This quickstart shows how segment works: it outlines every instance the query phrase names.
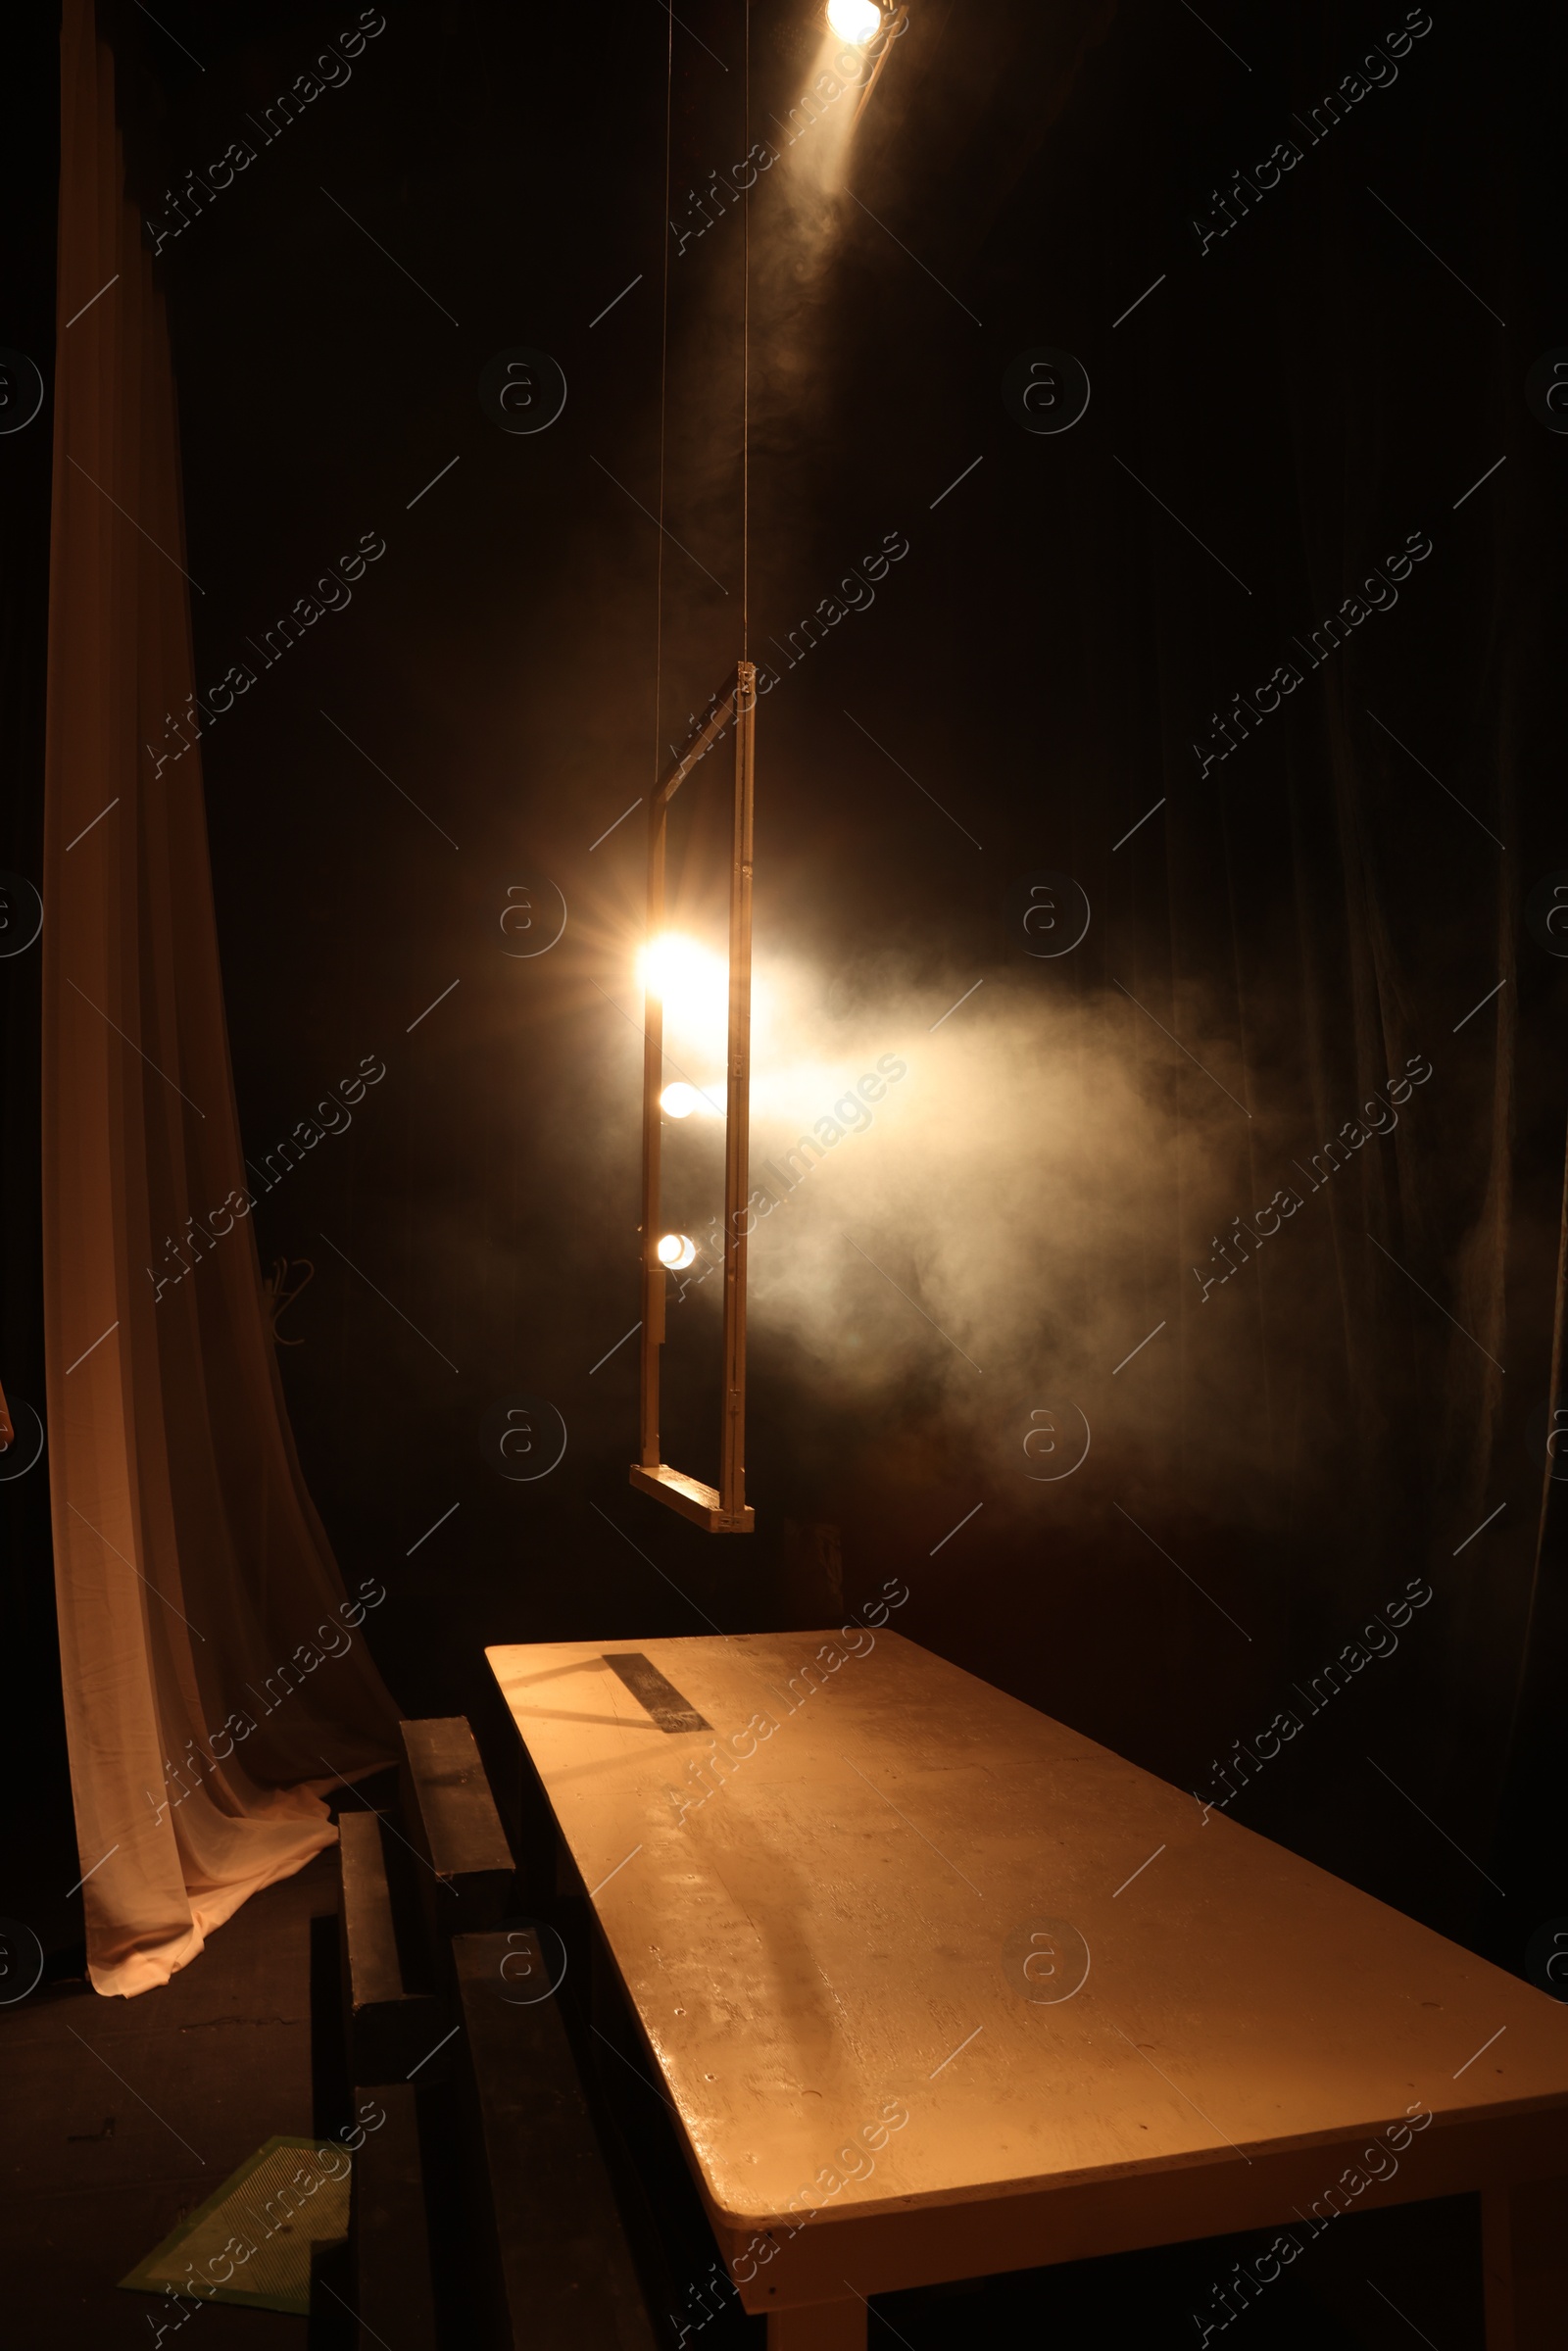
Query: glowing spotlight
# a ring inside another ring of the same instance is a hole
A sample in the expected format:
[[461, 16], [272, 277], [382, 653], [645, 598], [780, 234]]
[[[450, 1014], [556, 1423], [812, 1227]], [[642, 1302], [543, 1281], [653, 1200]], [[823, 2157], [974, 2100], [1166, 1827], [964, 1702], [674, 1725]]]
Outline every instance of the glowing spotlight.
[[695, 938], [682, 938], [677, 931], [667, 931], [647, 945], [637, 958], [643, 986], [655, 997], [683, 997], [711, 984], [717, 958], [699, 946]]
[[882, 11], [872, 0], [828, 0], [827, 22], [834, 33], [851, 46], [865, 46], [880, 29], [883, 22]]
[[643, 949], [639, 956], [640, 972], [646, 990], [670, 1004], [694, 1004], [726, 1000], [728, 974], [719, 958], [693, 940], [675, 933], [662, 934]]
[[693, 938], [675, 933], [657, 934], [641, 952], [640, 974], [648, 999], [662, 1007], [664, 1041], [678, 1067], [692, 1067], [694, 1059], [709, 1064], [725, 1057], [729, 1010], [729, 977], [726, 959]]
[[666, 1088], [661, 1098], [661, 1107], [667, 1116], [677, 1119], [685, 1119], [704, 1106], [702, 1098], [697, 1089], [683, 1082], [676, 1082]]
[[695, 1243], [686, 1235], [670, 1233], [664, 1235], [658, 1243], [657, 1251], [660, 1262], [671, 1271], [684, 1270], [695, 1261], [697, 1252]]

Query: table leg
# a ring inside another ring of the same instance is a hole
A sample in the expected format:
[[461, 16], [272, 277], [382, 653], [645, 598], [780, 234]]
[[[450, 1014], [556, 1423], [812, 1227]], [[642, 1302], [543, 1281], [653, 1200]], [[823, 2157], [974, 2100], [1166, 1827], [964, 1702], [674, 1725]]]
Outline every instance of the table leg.
[[1552, 2351], [1563, 2342], [1563, 2313], [1568, 2304], [1568, 2179], [1530, 2182], [1483, 2192], [1483, 2239], [1487, 2351]]
[[868, 2305], [858, 2299], [767, 2313], [767, 2351], [867, 2351]]

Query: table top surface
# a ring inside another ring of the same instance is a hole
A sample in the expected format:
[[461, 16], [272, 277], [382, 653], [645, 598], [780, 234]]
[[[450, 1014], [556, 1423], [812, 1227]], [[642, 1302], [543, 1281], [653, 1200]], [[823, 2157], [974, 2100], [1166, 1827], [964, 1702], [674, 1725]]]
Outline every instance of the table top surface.
[[486, 1653], [596, 1913], [717, 2217], [744, 2229], [801, 2209], [860, 2213], [976, 2199], [1389, 2131], [1391, 2125], [1568, 2106], [1568, 2009], [1440, 1936], [1057, 1723], [892, 1632], [851, 1632], [495, 1646]]

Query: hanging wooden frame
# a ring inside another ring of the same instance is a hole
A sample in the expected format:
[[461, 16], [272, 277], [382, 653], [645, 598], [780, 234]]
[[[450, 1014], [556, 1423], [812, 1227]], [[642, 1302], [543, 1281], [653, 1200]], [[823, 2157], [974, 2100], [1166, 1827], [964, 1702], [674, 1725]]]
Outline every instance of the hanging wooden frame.
[[909, 11], [906, 4], [884, 18], [882, 25], [868, 46], [867, 56], [875, 49], [871, 72], [861, 92], [852, 120], [852, 129], [858, 125], [866, 109], [891, 54], [894, 41], [907, 28]]
[[666, 1268], [660, 1259], [663, 1042], [663, 1004], [650, 984], [645, 994], [642, 1189], [643, 1304], [640, 1362], [640, 1458], [629, 1470], [630, 1485], [713, 1534], [752, 1533], [755, 1515], [745, 1498], [746, 1294], [752, 983], [752, 934], [756, 666], [744, 659], [721, 690], [705, 724], [652, 795], [648, 831], [647, 936], [650, 944], [663, 932], [666, 824], [670, 801], [687, 777], [733, 722], [735, 741], [730, 890], [723, 1290], [723, 1389], [718, 1490], [662, 1462], [660, 1431], [661, 1350], [665, 1337]]

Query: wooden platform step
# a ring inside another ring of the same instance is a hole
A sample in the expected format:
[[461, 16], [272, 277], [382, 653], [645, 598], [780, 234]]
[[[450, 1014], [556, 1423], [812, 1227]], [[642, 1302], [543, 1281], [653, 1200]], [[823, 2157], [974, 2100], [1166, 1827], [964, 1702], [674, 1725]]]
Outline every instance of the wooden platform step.
[[355, 2091], [356, 2112], [362, 2117], [378, 2108], [386, 2119], [367, 2132], [353, 2159], [351, 2236], [354, 2272], [353, 2307], [359, 2351], [373, 2351], [373, 2346], [397, 2345], [397, 2351], [436, 2351], [437, 2332], [426, 2217], [426, 2202], [415, 2088], [405, 2083]]
[[437, 1939], [489, 1929], [506, 1915], [514, 1894], [514, 1862], [468, 1722], [461, 1716], [405, 1721], [400, 1725], [404, 1753], [400, 1774], [407, 1834], [426, 1867], [418, 1873], [426, 1916]]
[[451, 1944], [463, 2022], [471, 2132], [483, 2169], [474, 2193], [484, 2204], [483, 2294], [497, 2343], [536, 2351], [657, 2351], [658, 2341], [556, 1998], [520, 1998], [523, 1988], [548, 1982], [545, 1962], [529, 1930], [458, 1935]]
[[339, 1917], [342, 1996], [349, 2080], [372, 2085], [404, 2082], [447, 2031], [444, 2005], [422, 1982], [409, 1983], [409, 1935], [399, 1936], [393, 1884], [380, 1818], [371, 1811], [343, 1809], [338, 1822], [342, 1887]]

